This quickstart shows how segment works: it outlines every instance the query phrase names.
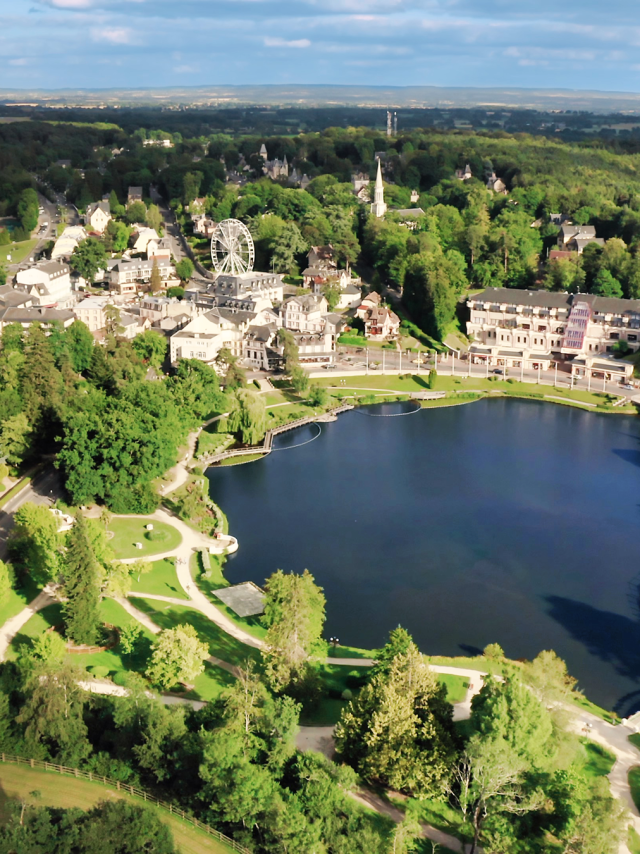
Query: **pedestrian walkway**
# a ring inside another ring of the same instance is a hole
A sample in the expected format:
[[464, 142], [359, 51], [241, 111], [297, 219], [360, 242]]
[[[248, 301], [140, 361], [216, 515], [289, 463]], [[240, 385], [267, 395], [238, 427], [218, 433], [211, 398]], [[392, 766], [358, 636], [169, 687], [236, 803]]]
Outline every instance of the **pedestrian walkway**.
[[5, 622], [0, 628], [0, 661], [3, 661], [7, 650], [9, 646], [22, 627], [38, 612], [49, 605], [53, 604], [57, 601], [55, 594], [56, 585], [48, 584], [38, 595], [34, 600], [16, 615]]

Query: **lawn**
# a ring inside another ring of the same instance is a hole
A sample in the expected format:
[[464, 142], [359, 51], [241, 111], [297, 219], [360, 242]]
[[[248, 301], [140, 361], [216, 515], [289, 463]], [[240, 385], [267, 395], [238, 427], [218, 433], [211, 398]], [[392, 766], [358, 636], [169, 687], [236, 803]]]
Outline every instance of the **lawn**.
[[[62, 808], [76, 807], [85, 810], [89, 810], [100, 801], [123, 797], [139, 803], [139, 800], [110, 786], [55, 773], [9, 764], [0, 764], [0, 820], [4, 820], [8, 817], [6, 809], [7, 801], [29, 798], [31, 792], [39, 792], [37, 799], [33, 798], [31, 802], [44, 806]], [[170, 827], [176, 844], [182, 854], [228, 854], [232, 849], [179, 819], [155, 807], [150, 808], [157, 809], [162, 821]]]
[[349, 667], [337, 665], [321, 665], [318, 670], [323, 689], [323, 695], [315, 707], [303, 711], [301, 717], [301, 725], [306, 726], [331, 726], [338, 722], [342, 709], [349, 700], [342, 699], [343, 691], [348, 690], [354, 695], [365, 682], [369, 667]]
[[628, 779], [632, 798], [637, 809], [640, 809], [640, 766], [636, 766], [631, 768], [628, 774]]
[[640, 733], [633, 733], [632, 735], [628, 736], [628, 739], [634, 746], [640, 750]]
[[[12, 265], [21, 263], [34, 249], [38, 243], [38, 239], [31, 239], [17, 243], [10, 244], [0, 247], [0, 264], [10, 264]], [[11, 260], [8, 262], [8, 255], [11, 255]]]
[[[511, 382], [474, 377], [446, 375], [439, 371], [434, 391], [474, 391], [491, 392], [517, 396], [522, 395], [537, 395], [557, 397], [569, 402], [601, 405], [607, 401], [600, 393], [549, 385], [515, 381]], [[338, 391], [366, 389], [398, 391], [402, 392], [421, 391], [428, 389], [427, 369], [422, 374], [386, 375], [356, 375], [346, 378], [347, 386], [336, 385], [336, 380], [331, 377], [320, 377], [313, 381], [318, 384]], [[550, 373], [546, 378], [551, 381], [553, 377]], [[414, 365], [410, 370], [415, 371]]]
[[447, 698], [448, 702], [453, 704], [461, 702], [465, 699], [469, 685], [469, 680], [465, 677], [456, 675], [437, 673], [438, 681], [446, 686], [447, 690]]
[[615, 755], [599, 744], [583, 737], [580, 741], [582, 747], [579, 758], [576, 763], [588, 779], [591, 780], [608, 775], [616, 761]]
[[[142, 636], [134, 654], [126, 656], [117, 646], [113, 649], [95, 653], [69, 654], [68, 661], [82, 668], [107, 667], [111, 676], [115, 672], [126, 670], [144, 671], [149, 657], [153, 634], [143, 627]], [[27, 644], [51, 627], [62, 623], [62, 608], [60, 604], [53, 604], [45, 608], [30, 619], [16, 636], [7, 651], [7, 659], [16, 660], [21, 646]], [[121, 628], [135, 621], [118, 603], [111, 599], [104, 599], [100, 606], [102, 618], [104, 622]]]
[[[148, 556], [171, 551], [177, 548], [182, 540], [181, 534], [172, 526], [156, 520], [141, 516], [142, 517], [114, 517], [109, 524], [109, 530], [115, 535], [108, 541], [116, 559], [124, 559]], [[153, 524], [153, 531], [148, 531], [144, 528], [148, 523]], [[142, 548], [138, 549], [133, 545], [137, 542], [142, 543]]]
[[630, 824], [628, 831], [628, 838], [627, 843], [631, 854], [640, 854], [640, 836]]
[[37, 596], [40, 591], [39, 586], [34, 583], [30, 577], [26, 577], [24, 586], [16, 590], [10, 590], [6, 598], [0, 602], [0, 626], [4, 625], [5, 622], [16, 615], [21, 611]]
[[175, 557], [152, 561], [153, 570], [149, 573], [141, 574], [139, 582], [137, 574], [132, 577], [132, 592], [142, 595], [147, 594], [162, 595], [186, 600], [189, 598], [178, 581], [175, 566]]
[[260, 654], [257, 650], [242, 643], [235, 638], [229, 635], [200, 612], [187, 606], [175, 605], [155, 600], [150, 600], [135, 597], [131, 599], [133, 605], [146, 614], [161, 628], [171, 628], [181, 624], [190, 624], [195, 628], [201, 640], [209, 644], [210, 654], [226, 662], [237, 665], [243, 665], [248, 657], [260, 661]]

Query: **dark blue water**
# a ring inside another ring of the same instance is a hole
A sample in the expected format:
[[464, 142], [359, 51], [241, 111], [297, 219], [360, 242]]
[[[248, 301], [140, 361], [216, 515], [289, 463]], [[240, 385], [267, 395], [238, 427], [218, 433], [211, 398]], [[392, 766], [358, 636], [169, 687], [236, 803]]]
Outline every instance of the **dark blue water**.
[[[351, 411], [323, 426], [319, 439], [290, 450], [280, 450], [253, 464], [208, 470], [212, 496], [228, 515], [231, 532], [239, 538], [240, 550], [227, 564], [226, 575], [232, 583], [250, 579], [260, 584], [275, 568], [298, 572], [308, 567], [327, 596], [326, 636], [337, 635], [344, 644], [369, 647], [382, 645], [389, 630], [402, 623], [426, 653], [456, 655], [482, 649], [488, 642], [500, 642], [509, 658], [530, 658], [543, 649], [555, 649], [592, 700], [623, 712], [640, 707], [640, 418], [600, 415], [532, 401], [485, 400], [465, 406], [426, 410], [403, 417], [370, 417], [378, 409]], [[296, 445], [318, 434], [314, 424], [278, 438], [278, 448]]]

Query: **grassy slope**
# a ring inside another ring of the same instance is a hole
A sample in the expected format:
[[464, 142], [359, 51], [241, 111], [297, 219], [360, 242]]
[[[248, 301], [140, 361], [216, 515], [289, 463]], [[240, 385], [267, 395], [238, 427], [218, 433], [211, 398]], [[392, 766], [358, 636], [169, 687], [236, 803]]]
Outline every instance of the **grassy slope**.
[[[76, 807], [87, 810], [102, 800], [112, 800], [116, 798], [126, 798], [140, 804], [140, 800], [118, 791], [112, 787], [55, 773], [6, 764], [0, 764], [0, 821], [7, 818], [6, 808], [7, 800], [28, 798], [31, 792], [36, 791], [40, 793], [38, 799], [32, 799], [33, 803], [45, 806], [63, 808]], [[182, 854], [228, 854], [232, 849], [177, 818], [171, 816], [163, 810], [158, 810], [161, 820], [171, 828], [176, 844]]]
[[[116, 559], [123, 559], [143, 557], [170, 551], [178, 547], [181, 541], [181, 535], [175, 528], [167, 524], [143, 516], [139, 517], [116, 517], [109, 523], [109, 530], [115, 535], [108, 541]], [[161, 539], [154, 540], [147, 537], [147, 533], [159, 534]], [[153, 532], [145, 531], [145, 525], [150, 523], [154, 525]], [[137, 542], [142, 543], [142, 549], [136, 549], [133, 544]]]
[[[38, 239], [30, 239], [15, 244], [11, 244], [0, 247], [0, 264], [20, 264], [33, 250], [38, 243]], [[7, 262], [7, 256], [11, 254], [11, 260]]]
[[167, 558], [153, 562], [153, 568], [151, 572], [140, 576], [140, 581], [135, 574], [132, 580], [132, 592], [142, 595], [149, 594], [162, 595], [187, 600], [188, 598], [177, 578], [175, 566], [175, 558]]
[[38, 594], [40, 590], [39, 586], [34, 584], [30, 578], [26, 578], [25, 586], [17, 590], [11, 590], [3, 601], [0, 601], [0, 626], [23, 610]]

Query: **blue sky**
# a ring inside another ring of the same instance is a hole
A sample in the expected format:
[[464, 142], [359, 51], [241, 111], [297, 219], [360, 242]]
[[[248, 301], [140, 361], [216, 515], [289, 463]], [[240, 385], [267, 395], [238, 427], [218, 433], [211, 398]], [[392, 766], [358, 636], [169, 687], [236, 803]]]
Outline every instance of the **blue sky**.
[[0, 0], [0, 88], [133, 87], [274, 83], [528, 87], [591, 89], [627, 92], [640, 92], [640, 5], [637, 0], [586, 0], [568, 5], [553, 0]]

